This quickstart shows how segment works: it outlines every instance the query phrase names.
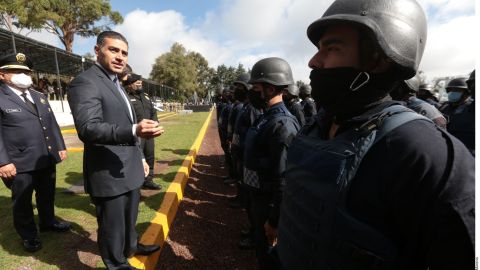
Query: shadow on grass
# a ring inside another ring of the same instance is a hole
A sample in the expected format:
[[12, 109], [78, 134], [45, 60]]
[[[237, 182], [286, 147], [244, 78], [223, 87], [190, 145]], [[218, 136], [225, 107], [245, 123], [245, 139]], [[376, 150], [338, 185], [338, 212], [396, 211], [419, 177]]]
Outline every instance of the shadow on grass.
[[88, 256], [91, 261], [91, 254], [98, 254], [97, 244], [91, 238], [91, 233], [85, 230], [80, 224], [70, 221], [72, 225], [72, 230], [64, 233], [50, 232], [40, 232], [39, 236], [42, 242], [43, 248], [35, 253], [30, 253], [23, 250], [22, 242], [20, 237], [16, 232], [13, 225], [13, 220], [11, 211], [5, 211], [11, 209], [11, 199], [8, 197], [0, 196], [0, 204], [3, 206], [1, 210], [2, 214], [2, 222], [0, 222], [0, 245], [5, 253], [21, 257], [28, 257], [32, 258], [18, 261], [2, 262], [3, 267], [12, 265], [13, 269], [20, 269], [22, 263], [37, 260], [48, 265], [55, 266], [59, 269], [91, 269], [92, 263], [88, 263]]
[[162, 148], [161, 151], [169, 151], [173, 153], [173, 154], [185, 156], [190, 152], [190, 149], [174, 149]]
[[67, 172], [64, 181], [69, 184], [74, 185], [83, 185], [83, 173], [81, 172]]
[[78, 210], [84, 212], [88, 214], [94, 218], [96, 218], [95, 209], [94, 205], [92, 204], [89, 196], [84, 194], [81, 195], [65, 193], [63, 188], [56, 188], [55, 201], [55, 207], [63, 209], [73, 209]]

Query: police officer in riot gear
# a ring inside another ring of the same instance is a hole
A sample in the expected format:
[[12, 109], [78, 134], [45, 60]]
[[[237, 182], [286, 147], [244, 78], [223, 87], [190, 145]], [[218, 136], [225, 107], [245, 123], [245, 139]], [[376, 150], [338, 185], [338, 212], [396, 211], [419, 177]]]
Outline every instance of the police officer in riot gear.
[[311, 86], [307, 84], [304, 84], [300, 86], [299, 91], [299, 95], [302, 100], [301, 103], [302, 108], [305, 118], [306, 123], [310, 122], [317, 113], [317, 110], [315, 102], [311, 97]]
[[[149, 96], [143, 91], [142, 86], [141, 76], [137, 74], [131, 73], [125, 76], [123, 82], [122, 82], [127, 92], [138, 122], [144, 119], [150, 119], [156, 121], [158, 121], [157, 113]], [[160, 190], [161, 186], [153, 182], [154, 175], [155, 151], [154, 153], [155, 145], [154, 137], [150, 139], [141, 139], [141, 148], [142, 148], [145, 160], [149, 166], [149, 171], [142, 186], [142, 189], [156, 190]]]
[[[241, 74], [233, 84], [234, 86], [234, 91], [233, 95], [234, 97], [234, 101], [233, 106], [228, 118], [227, 133], [227, 137], [230, 143], [230, 148], [232, 161], [232, 165], [234, 174], [232, 179], [228, 179], [227, 183], [238, 183], [243, 173], [243, 164], [240, 159], [240, 152], [236, 145], [237, 141], [233, 142], [234, 131], [238, 117], [244, 106], [247, 99], [247, 95], [249, 87], [248, 82], [251, 76], [247, 73]], [[237, 185], [237, 194], [235, 198], [230, 202], [230, 206], [236, 208], [241, 207], [240, 195], [240, 191]]]
[[304, 126], [288, 149], [286, 180], [278, 229], [277, 253], [282, 269], [472, 269], [474, 265], [474, 160], [462, 143], [428, 119], [391, 100], [388, 94], [396, 81], [409, 79], [415, 75], [425, 47], [427, 28], [425, 15], [420, 5], [414, 0], [335, 0], [323, 16], [308, 27], [306, 34], [319, 51], [310, 59], [312, 95], [326, 110], [326, 118]]
[[230, 88], [225, 87], [223, 90], [224, 105], [220, 113], [220, 117], [218, 121], [218, 125], [220, 138], [221, 146], [225, 154], [225, 164], [228, 169], [228, 176], [224, 177], [224, 181], [227, 183], [231, 182], [234, 178], [234, 170], [230, 150], [230, 141], [228, 137], [228, 126], [229, 116], [231, 111], [233, 107], [233, 102], [234, 100], [233, 93]]
[[469, 78], [466, 82], [472, 98], [475, 99], [475, 70], [473, 70], [470, 74]]
[[445, 118], [436, 107], [414, 96], [418, 92], [420, 81], [417, 75], [411, 78], [411, 79], [398, 82], [390, 93], [390, 96], [395, 100], [401, 101], [405, 102], [407, 107], [420, 114], [425, 116], [430, 119], [442, 128], [446, 128], [446, 120]]
[[252, 68], [250, 83], [253, 89], [258, 95], [251, 96], [256, 104], [263, 104], [266, 108], [264, 113], [247, 132], [245, 147], [245, 163], [246, 171], [253, 171], [258, 178], [251, 179], [249, 174], [245, 174], [244, 182], [252, 188], [250, 192], [256, 254], [260, 269], [270, 269], [274, 268], [273, 261], [268, 253], [269, 246], [276, 242], [276, 231], [279, 215], [279, 208], [282, 197], [282, 192], [285, 182], [283, 176], [286, 166], [286, 155], [288, 147], [300, 128], [299, 124], [296, 119], [288, 110], [282, 100], [282, 95], [285, 89], [294, 82], [291, 69], [288, 63], [280, 58], [273, 57], [260, 60]]
[[475, 149], [475, 105], [471, 96], [469, 87], [468, 87], [466, 78], [455, 78], [448, 82], [446, 89], [448, 96], [448, 101], [442, 106], [441, 110], [448, 118], [447, 130], [465, 144], [465, 145], [474, 155]]
[[245, 140], [246, 134], [248, 130], [253, 124], [262, 114], [262, 109], [257, 109], [250, 101], [250, 96], [255, 94], [251, 87], [251, 85], [247, 83], [250, 79], [250, 74], [246, 74], [239, 77], [235, 83], [237, 84], [237, 88], [242, 88], [243, 85], [247, 90], [247, 97], [241, 110], [238, 114], [236, 119], [232, 138], [231, 147], [232, 156], [235, 155], [237, 165], [236, 165], [238, 181], [239, 181], [238, 187], [238, 197], [242, 207], [246, 210], [248, 221], [248, 229], [241, 231], [242, 238], [238, 243], [238, 247], [241, 249], [254, 249], [253, 228], [253, 216], [250, 208], [249, 187], [243, 182]]
[[223, 91], [223, 86], [218, 86], [216, 90], [216, 92], [215, 101], [216, 109], [217, 125], [220, 119], [221, 112], [223, 109], [224, 104]]
[[437, 109], [440, 108], [440, 104], [438, 99], [434, 94], [434, 87], [432, 84], [426, 83], [424, 83], [419, 86], [419, 90], [417, 93], [417, 97], [422, 100], [423, 100], [432, 105], [436, 107]]
[[292, 84], [288, 86], [288, 87], [284, 92], [282, 97], [283, 101], [290, 112], [294, 115], [301, 126], [303, 126], [306, 122], [305, 118], [299, 98], [299, 87], [294, 84]]

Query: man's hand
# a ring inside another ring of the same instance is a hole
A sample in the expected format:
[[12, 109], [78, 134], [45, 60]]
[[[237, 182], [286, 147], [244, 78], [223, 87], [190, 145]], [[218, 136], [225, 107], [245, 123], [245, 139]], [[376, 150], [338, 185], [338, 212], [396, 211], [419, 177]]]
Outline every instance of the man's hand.
[[267, 221], [264, 225], [265, 232], [266, 238], [267, 236], [268, 244], [271, 246], [275, 246], [277, 243], [277, 229], [272, 227]]
[[17, 173], [15, 165], [13, 163], [9, 163], [0, 167], [0, 177], [4, 179], [9, 179], [7, 180], [13, 179], [16, 175]]
[[156, 137], [161, 135], [164, 131], [163, 127], [159, 125], [157, 121], [155, 121], [148, 119], [144, 119], [138, 123], [136, 127], [136, 135], [139, 137], [147, 139]]
[[61, 159], [61, 161], [65, 160], [67, 157], [67, 151], [65, 150], [61, 150], [63, 151], [59, 151], [59, 155]]
[[142, 159], [144, 171], [145, 177], [147, 177], [149, 173], [149, 166], [145, 160], [143, 159]]

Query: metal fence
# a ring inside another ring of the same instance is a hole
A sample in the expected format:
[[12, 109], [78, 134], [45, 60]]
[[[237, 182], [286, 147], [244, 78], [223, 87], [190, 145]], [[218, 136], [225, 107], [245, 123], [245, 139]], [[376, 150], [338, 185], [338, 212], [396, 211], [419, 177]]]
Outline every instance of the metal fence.
[[[56, 87], [59, 92], [58, 98], [63, 101], [65, 87], [71, 79], [84, 70], [92, 66], [94, 61], [76, 54], [70, 53], [64, 50], [10, 31], [0, 28], [0, 56], [5, 54], [21, 52], [27, 55], [32, 60], [34, 67], [34, 78], [37, 82], [42, 77], [47, 77], [54, 78], [54, 82], [50, 82]], [[155, 100], [170, 101], [176, 101], [180, 95], [178, 90], [147, 79], [143, 79], [143, 89]]]

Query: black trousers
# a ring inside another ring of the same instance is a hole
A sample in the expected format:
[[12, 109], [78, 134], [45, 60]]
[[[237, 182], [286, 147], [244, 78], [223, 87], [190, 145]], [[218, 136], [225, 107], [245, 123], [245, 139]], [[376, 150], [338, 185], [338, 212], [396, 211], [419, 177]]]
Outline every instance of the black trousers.
[[145, 181], [153, 181], [154, 173], [154, 165], [155, 161], [154, 154], [155, 144], [154, 139], [142, 139], [141, 142], [141, 147], [146, 161], [149, 166], [149, 173], [146, 178]]
[[256, 257], [258, 263], [259, 269], [264, 270], [275, 269], [275, 265], [273, 259], [269, 254], [270, 248], [265, 232], [264, 225], [268, 219], [269, 216], [272, 209], [273, 194], [268, 192], [252, 191], [250, 194], [251, 201], [250, 205], [253, 222], [254, 236]]
[[125, 268], [129, 265], [127, 259], [136, 251], [138, 238], [135, 228], [138, 212], [138, 208], [140, 200], [140, 193], [139, 188], [126, 193], [112, 197], [92, 197], [92, 201], [96, 207], [96, 212], [98, 227], [98, 244], [101, 257], [107, 268], [112, 270]]
[[5, 180], [4, 182], [8, 188], [12, 190], [13, 212], [13, 220], [15, 229], [22, 239], [29, 239], [37, 237], [38, 233], [34, 218], [32, 199], [33, 191], [35, 190], [36, 203], [39, 215], [39, 220], [40, 226], [47, 226], [51, 225], [55, 222], [54, 211], [55, 184], [56, 180], [56, 166], [54, 165], [46, 168], [34, 171], [18, 173], [13, 180]]

